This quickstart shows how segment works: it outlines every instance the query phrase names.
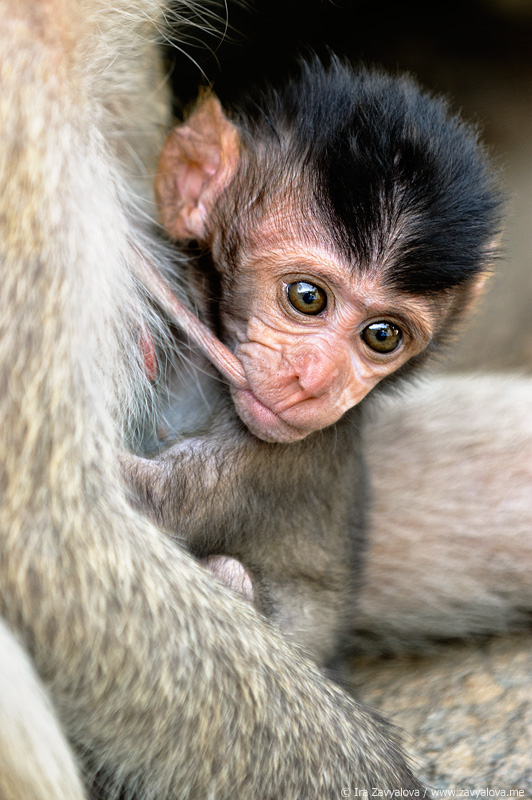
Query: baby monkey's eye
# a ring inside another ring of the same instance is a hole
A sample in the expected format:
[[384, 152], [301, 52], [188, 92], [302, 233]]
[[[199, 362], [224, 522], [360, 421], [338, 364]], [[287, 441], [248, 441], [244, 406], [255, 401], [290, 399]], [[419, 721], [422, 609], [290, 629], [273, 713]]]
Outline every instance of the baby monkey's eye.
[[390, 322], [384, 321], [379, 321], [369, 324], [362, 332], [362, 337], [365, 343], [375, 352], [385, 354], [394, 351], [401, 343], [403, 338], [401, 330], [397, 326]]
[[287, 296], [290, 303], [298, 312], [308, 315], [316, 315], [324, 311], [327, 305], [327, 296], [324, 290], [318, 286], [306, 281], [297, 281], [287, 286]]

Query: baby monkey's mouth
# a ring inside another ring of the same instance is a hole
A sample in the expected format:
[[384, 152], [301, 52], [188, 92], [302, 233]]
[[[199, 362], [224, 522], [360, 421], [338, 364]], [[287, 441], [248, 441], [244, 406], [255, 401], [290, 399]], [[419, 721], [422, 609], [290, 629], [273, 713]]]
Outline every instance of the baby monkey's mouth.
[[264, 441], [270, 442], [287, 443], [297, 441], [306, 437], [311, 431], [306, 429], [298, 428], [285, 421], [280, 414], [274, 412], [257, 397], [251, 389], [232, 389], [231, 391], [235, 407], [240, 418], [253, 434]]

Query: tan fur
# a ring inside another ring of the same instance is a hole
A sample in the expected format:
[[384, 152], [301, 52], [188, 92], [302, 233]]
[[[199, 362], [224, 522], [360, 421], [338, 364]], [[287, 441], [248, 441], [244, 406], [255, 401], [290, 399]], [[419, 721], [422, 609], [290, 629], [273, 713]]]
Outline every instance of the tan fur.
[[64, 738], [43, 687], [35, 674], [27, 656], [4, 626], [0, 623], [0, 729], [0, 795], [3, 800], [21, 800], [25, 798], [36, 800], [81, 800], [84, 796], [77, 770], [70, 750]]
[[380, 403], [365, 433], [366, 454], [372, 482], [371, 528], [364, 586], [355, 623], [365, 648], [404, 649], [438, 638], [461, 637], [473, 634], [498, 633], [523, 626], [532, 613], [532, 585], [530, 579], [532, 553], [532, 379], [515, 375], [475, 375], [436, 377], [398, 397]]
[[[89, 781], [96, 772], [103, 797], [112, 798], [120, 791], [143, 798], [236, 798], [337, 799], [343, 787], [417, 787], [385, 726], [336, 689], [253, 613], [127, 505], [118, 472], [117, 416], [132, 384], [143, 383], [137, 335], [143, 306], [134, 288], [135, 258], [153, 256], [157, 249], [141, 231], [142, 218], [131, 205], [120, 154], [132, 170], [131, 135], [139, 120], [128, 111], [144, 107], [149, 121], [142, 133], [143, 152], [156, 151], [164, 103], [160, 115], [157, 69], [146, 71], [160, 10], [157, 2], [80, 2], [0, 0], [0, 436], [2, 505], [0, 512], [0, 612], [27, 656], [7, 633], [0, 648], [0, 721], [17, 716], [17, 729], [1, 758], [0, 794], [10, 799], [80, 797], [79, 782], [54, 718], [64, 733]], [[6, 678], [19, 672], [12, 692], [26, 691], [25, 699], [6, 696]], [[53, 715], [42, 697], [43, 688], [50, 699]], [[12, 734], [4, 729], [0, 745]], [[41, 682], [27, 665], [29, 657]]]

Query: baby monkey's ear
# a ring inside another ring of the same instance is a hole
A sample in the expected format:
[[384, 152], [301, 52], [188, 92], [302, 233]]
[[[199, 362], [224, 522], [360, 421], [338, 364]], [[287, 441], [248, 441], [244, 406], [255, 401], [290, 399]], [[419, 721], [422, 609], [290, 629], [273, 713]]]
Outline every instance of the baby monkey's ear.
[[161, 154], [155, 188], [163, 225], [168, 234], [175, 239], [194, 239], [205, 241], [207, 223], [212, 207], [213, 200], [230, 181], [237, 166], [239, 155], [239, 136], [236, 127], [225, 117], [218, 99], [210, 93], [199, 104], [185, 122], [175, 128], [169, 135]]

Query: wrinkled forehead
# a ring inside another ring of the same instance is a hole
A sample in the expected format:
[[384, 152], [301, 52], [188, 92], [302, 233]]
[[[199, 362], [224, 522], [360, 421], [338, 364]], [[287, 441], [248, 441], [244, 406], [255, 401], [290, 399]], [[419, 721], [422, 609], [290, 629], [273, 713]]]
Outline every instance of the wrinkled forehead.
[[260, 247], [270, 247], [278, 250], [284, 247], [288, 249], [319, 249], [328, 253], [331, 258], [338, 258], [338, 254], [334, 245], [331, 234], [321, 220], [319, 211], [303, 189], [295, 187], [282, 197], [274, 197], [264, 213], [257, 209], [255, 216], [255, 222], [250, 231], [249, 243], [253, 248]]
[[360, 271], [370, 271], [378, 265], [381, 271], [393, 264], [393, 244], [399, 239], [400, 229], [404, 233], [411, 219], [403, 219], [403, 214], [397, 212], [397, 206], [402, 206], [401, 198], [373, 194], [359, 203], [346, 218], [339, 216], [328, 180], [316, 166], [309, 154], [301, 153], [288, 144], [286, 148], [277, 149], [264, 145], [245, 148], [233, 182], [226, 195], [234, 203], [233, 212], [224, 217], [230, 220], [229, 226], [241, 245], [248, 244], [253, 247], [265, 242], [297, 241], [309, 246], [325, 248], [344, 262], [345, 267]]
[[350, 282], [362, 286], [387, 287], [389, 270], [393, 268], [393, 246], [394, 238], [390, 236], [390, 248], [383, 248], [382, 241], [376, 241], [373, 249], [369, 248], [362, 258], [352, 247], [346, 247], [343, 241], [344, 232], [332, 224], [329, 217], [322, 210], [314, 192], [302, 183], [294, 181], [284, 192], [269, 189], [268, 201], [250, 205], [246, 214], [247, 220], [243, 226], [248, 232], [242, 239], [243, 250], [248, 261], [258, 255], [279, 263], [283, 260], [316, 266], [341, 277], [342, 282]]

